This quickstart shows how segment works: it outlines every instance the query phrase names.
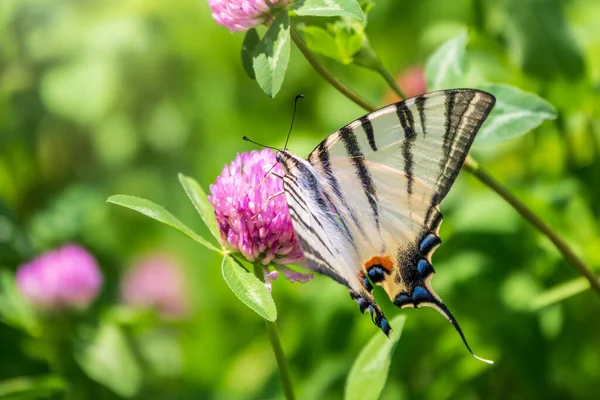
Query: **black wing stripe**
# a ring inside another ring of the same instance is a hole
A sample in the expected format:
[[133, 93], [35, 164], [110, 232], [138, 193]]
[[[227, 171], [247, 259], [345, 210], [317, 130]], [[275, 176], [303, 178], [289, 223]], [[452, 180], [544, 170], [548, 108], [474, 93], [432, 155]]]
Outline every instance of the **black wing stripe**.
[[367, 116], [363, 116], [359, 121], [360, 121], [361, 125], [364, 130], [368, 140], [370, 146], [373, 151], [377, 151], [377, 148], [372, 124], [370, 120]]
[[405, 102], [396, 103], [396, 113], [400, 122], [402, 128], [404, 132], [405, 138], [415, 135], [414, 124], [414, 118], [411, 110], [407, 106]]
[[425, 105], [426, 101], [426, 97], [422, 95], [415, 98], [415, 102], [419, 116], [421, 127], [423, 134], [424, 139], [427, 135], [426, 126]]
[[306, 202], [302, 199], [293, 187], [289, 184], [283, 189], [290, 194], [303, 211], [310, 214], [310, 212], [306, 206]]
[[348, 286], [348, 281], [329, 266], [326, 261], [323, 260], [323, 257], [303, 239], [299, 237], [299, 240], [306, 257], [307, 253], [309, 255], [306, 258], [310, 268], [315, 271], [330, 277], [339, 283], [343, 285]]
[[[351, 212], [350, 208], [341, 190], [340, 185], [332, 170], [329, 153], [325, 146], [325, 140], [317, 147], [317, 155], [328, 182], [335, 196], [341, 203], [343, 207], [347, 210], [360, 233], [365, 236], [364, 230], [360, 222], [355, 214]], [[333, 202], [327, 193], [324, 193], [327, 199], [334, 208], [337, 214], [341, 216], [340, 210], [335, 206], [335, 202]], [[350, 233], [350, 231], [343, 220], [342, 221], [347, 232]], [[354, 242], [353, 237], [349, 238]]]
[[410, 197], [413, 193], [414, 177], [413, 163], [414, 165], [413, 156], [412, 145], [414, 142], [415, 137], [414, 122], [414, 118], [411, 111], [404, 102], [396, 104], [396, 112], [405, 136], [405, 140], [401, 144], [401, 148], [404, 161], [404, 170], [407, 180], [407, 192]]
[[360, 149], [360, 146], [352, 129], [347, 126], [342, 128], [339, 133], [351, 162], [355, 167], [357, 176], [360, 180], [363, 187], [364, 193], [370, 204], [374, 218], [375, 218], [377, 227], [379, 228], [379, 220], [376, 189], [374, 182], [367, 168], [364, 156]]
[[[338, 257], [339, 255], [334, 254], [332, 250], [332, 244], [326, 244], [322, 237], [315, 231], [313, 227], [300, 218], [299, 217], [293, 206], [289, 206], [290, 214], [293, 220], [299, 224], [307, 231], [312, 235], [310, 236], [316, 238], [321, 245], [334, 257]], [[311, 219], [317, 221], [316, 217]]]
[[[476, 94], [474, 91], [448, 91], [445, 101], [446, 109], [446, 114], [445, 131], [443, 139], [443, 157], [440, 158], [439, 167], [439, 174], [437, 180], [438, 188], [441, 198], [445, 197], [461, 168], [470, 146], [474, 138], [472, 134], [473, 130], [464, 128], [460, 129], [461, 124]], [[461, 144], [461, 149], [453, 148], [453, 143], [464, 140], [466, 142]]]

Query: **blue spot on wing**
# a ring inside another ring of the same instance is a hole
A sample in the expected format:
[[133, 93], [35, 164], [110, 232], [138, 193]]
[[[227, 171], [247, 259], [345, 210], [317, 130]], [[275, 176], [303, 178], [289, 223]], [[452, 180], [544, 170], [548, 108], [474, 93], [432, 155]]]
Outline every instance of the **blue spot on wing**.
[[383, 267], [379, 266], [376, 265], [369, 268], [367, 272], [370, 279], [375, 283], [383, 281], [385, 279]]
[[383, 332], [387, 335], [389, 335], [391, 328], [387, 320], [388, 319], [382, 318], [380, 322], [380, 327]]
[[441, 243], [441, 242], [440, 238], [436, 235], [432, 234], [430, 234], [423, 238], [419, 244], [419, 249], [422, 254], [426, 254], [430, 252], [433, 248]]
[[421, 277], [424, 278], [428, 276], [432, 271], [433, 273], [433, 268], [429, 262], [423, 259], [420, 259], [417, 264], [417, 269]]
[[412, 297], [413, 301], [427, 301], [431, 300], [432, 296], [430, 294], [425, 288], [421, 287], [416, 287], [413, 292]]
[[397, 295], [394, 301], [394, 304], [397, 306], [401, 307], [401, 306], [410, 302], [410, 298], [408, 295], [404, 294], [400, 294], [398, 295]]

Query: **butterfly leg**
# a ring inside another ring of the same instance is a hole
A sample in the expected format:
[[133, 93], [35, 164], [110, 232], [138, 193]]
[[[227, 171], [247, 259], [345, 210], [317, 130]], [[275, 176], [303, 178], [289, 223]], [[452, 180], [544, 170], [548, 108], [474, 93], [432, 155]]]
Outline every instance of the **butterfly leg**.
[[286, 191], [282, 191], [280, 192], [275, 194], [268, 197], [262, 205], [258, 212], [254, 215], [253, 214], [252, 219], [256, 218], [264, 209], [269, 202], [275, 198], [284, 194], [285, 192]]
[[283, 176], [280, 175], [275, 173], [276, 172], [272, 172], [273, 168], [278, 164], [276, 163], [265, 173], [264, 177], [259, 184], [256, 185], [251, 187], [250, 189], [253, 189], [259, 187], [266, 182], [270, 175], [273, 175], [281, 179], [283, 179]]

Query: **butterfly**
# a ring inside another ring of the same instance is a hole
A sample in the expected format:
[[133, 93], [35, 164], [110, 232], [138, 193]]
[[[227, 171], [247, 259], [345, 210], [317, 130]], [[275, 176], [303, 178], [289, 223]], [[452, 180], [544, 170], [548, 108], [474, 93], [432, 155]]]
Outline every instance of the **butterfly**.
[[373, 322], [389, 337], [392, 328], [372, 295], [373, 284], [381, 286], [395, 305], [401, 308], [428, 306], [437, 309], [455, 328], [469, 352], [475, 357], [489, 363], [472, 352], [457, 321], [431, 286], [434, 269], [431, 262], [432, 253], [442, 243], [438, 234], [442, 218], [439, 205], [452, 187], [478, 131], [494, 106], [495, 98], [489, 93], [472, 89], [454, 89], [428, 93], [387, 106], [357, 119], [329, 136], [312, 151], [306, 160], [284, 149], [277, 152], [277, 161], [284, 167], [283, 186], [294, 229], [301, 245], [308, 268], [325, 275], [346, 286], [362, 312], [370, 311]]

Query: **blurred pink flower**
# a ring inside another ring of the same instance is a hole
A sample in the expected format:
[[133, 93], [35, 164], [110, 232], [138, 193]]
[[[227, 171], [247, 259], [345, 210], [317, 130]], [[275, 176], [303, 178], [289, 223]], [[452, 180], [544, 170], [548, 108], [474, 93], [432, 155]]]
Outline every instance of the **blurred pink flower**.
[[[419, 66], [414, 66], [406, 69], [399, 73], [396, 78], [396, 83], [407, 99], [427, 92], [427, 84], [423, 67]], [[394, 93], [391, 90], [386, 97], [385, 102], [387, 104], [400, 101], [400, 98]]]
[[[276, 161], [275, 153], [268, 149], [238, 155], [231, 164], [225, 166], [222, 173], [210, 187], [211, 195], [207, 198], [214, 208], [221, 235], [221, 241], [232, 250], [241, 252], [248, 261], [265, 265], [272, 263], [280, 264], [297, 263], [303, 261], [303, 253], [293, 229], [288, 207], [283, 191], [283, 181], [276, 174], [280, 176], [284, 173], [283, 169]], [[265, 173], [272, 168], [272, 173], [265, 178]]]
[[124, 302], [130, 306], [154, 309], [162, 317], [168, 319], [179, 319], [184, 317], [188, 314], [189, 306], [184, 275], [178, 265], [168, 255], [159, 253], [151, 253], [136, 261], [123, 277], [121, 281], [121, 296]]
[[216, 22], [234, 32], [241, 31], [245, 31], [263, 23], [267, 20], [272, 9], [277, 8], [285, 8], [288, 4], [288, 0], [208, 0], [208, 3], [213, 12], [212, 15]]
[[415, 66], [407, 69], [402, 72], [398, 77], [398, 84], [403, 93], [407, 96], [407, 98], [413, 97], [427, 92], [427, 85], [425, 77], [425, 73], [424, 68], [419, 66]]
[[102, 285], [102, 277], [95, 259], [88, 251], [78, 245], [70, 244], [55, 250], [47, 252], [18, 268], [16, 275], [16, 281], [18, 289], [28, 301], [41, 310], [56, 311], [68, 308], [84, 309], [95, 299]]

